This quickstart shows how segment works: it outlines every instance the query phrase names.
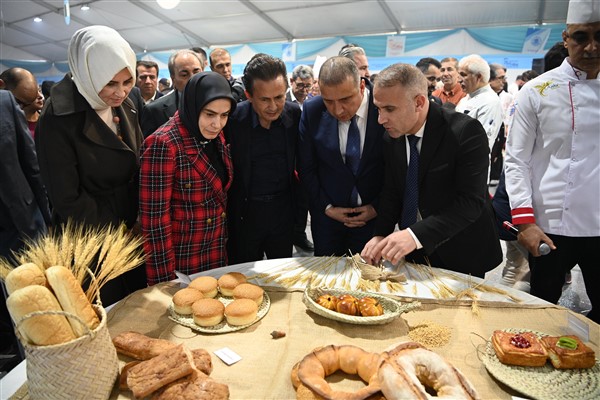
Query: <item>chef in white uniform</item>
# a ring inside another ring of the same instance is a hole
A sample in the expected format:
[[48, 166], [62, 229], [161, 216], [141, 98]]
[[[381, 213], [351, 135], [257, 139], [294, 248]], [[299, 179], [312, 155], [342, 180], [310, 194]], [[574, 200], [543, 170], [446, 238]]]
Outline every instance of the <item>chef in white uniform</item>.
[[[600, 323], [600, 291], [596, 289], [600, 278], [600, 268], [597, 255], [600, 245], [600, 0], [570, 0], [563, 40], [570, 56], [560, 66], [528, 82], [517, 95], [515, 115], [507, 143], [505, 164], [506, 184], [512, 211], [512, 220], [519, 230], [518, 240], [530, 251], [531, 283], [531, 294], [555, 303], [560, 297], [565, 274], [576, 264], [580, 266], [593, 308], [588, 317]], [[546, 242], [553, 251], [541, 257], [538, 250], [540, 242]]]

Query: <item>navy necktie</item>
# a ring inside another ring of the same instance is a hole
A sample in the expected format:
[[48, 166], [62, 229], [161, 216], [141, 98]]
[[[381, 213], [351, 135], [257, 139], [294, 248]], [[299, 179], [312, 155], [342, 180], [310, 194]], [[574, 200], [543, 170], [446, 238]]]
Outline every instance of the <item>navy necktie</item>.
[[404, 229], [416, 223], [418, 206], [418, 175], [419, 153], [417, 148], [417, 144], [420, 138], [414, 135], [409, 135], [407, 138], [409, 142], [410, 152], [410, 158], [407, 172], [401, 220], [400, 229]]
[[[346, 164], [351, 170], [356, 177], [360, 162], [360, 135], [355, 115], [351, 120], [348, 132], [345, 159]], [[352, 190], [350, 201], [352, 206], [358, 206], [358, 192], [355, 185]]]

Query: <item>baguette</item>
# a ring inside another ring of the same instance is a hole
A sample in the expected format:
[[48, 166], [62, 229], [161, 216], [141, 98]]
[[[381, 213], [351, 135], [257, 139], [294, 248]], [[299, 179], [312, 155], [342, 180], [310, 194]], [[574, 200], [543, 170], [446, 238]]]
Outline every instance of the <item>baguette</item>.
[[522, 337], [531, 345], [526, 348], [520, 348], [510, 343], [511, 339], [518, 334], [496, 330], [492, 336], [492, 343], [497, 356], [500, 362], [504, 364], [522, 366], [537, 367], [545, 365], [548, 355], [546, 350], [536, 335], [530, 332], [523, 332], [519, 334]]
[[[51, 345], [65, 343], [75, 339], [76, 337], [66, 317], [62, 315], [40, 315], [29, 318], [20, 323], [18, 329], [23, 339], [32, 344], [39, 345]], [[17, 323], [26, 315], [36, 311], [62, 311], [58, 301], [47, 287], [36, 285], [32, 285], [14, 291], [6, 300], [7, 307], [13, 320]]]
[[14, 269], [6, 275], [5, 283], [8, 295], [21, 288], [32, 285], [36, 285], [47, 286], [46, 278], [42, 269], [33, 263], [26, 263]]
[[574, 349], [569, 349], [558, 347], [557, 343], [560, 337], [549, 337], [551, 336], [542, 337], [542, 344], [547, 349], [550, 360], [553, 366], [558, 369], [571, 369], [592, 368], [596, 363], [594, 351], [583, 343], [576, 335], [568, 335], [563, 337], [574, 339], [577, 343], [577, 347]]
[[174, 343], [163, 339], [154, 339], [140, 333], [131, 331], [127, 331], [119, 334], [112, 339], [114, 345], [118, 353], [131, 357], [138, 360], [147, 360], [159, 355], [168, 350], [173, 349], [178, 346]]
[[[45, 270], [46, 278], [61, 306], [64, 311], [75, 315], [81, 318], [90, 330], [94, 330], [99, 325], [100, 321], [90, 302], [87, 298], [82, 288], [70, 270], [62, 266], [53, 266]], [[72, 318], [68, 318], [72, 328], [77, 337], [83, 336], [87, 331], [80, 322]]]
[[133, 393], [136, 398], [142, 398], [147, 396], [166, 385], [192, 373], [194, 369], [191, 353], [180, 344], [173, 349], [153, 358], [149, 360], [143, 361], [129, 369], [127, 373], [127, 385]]

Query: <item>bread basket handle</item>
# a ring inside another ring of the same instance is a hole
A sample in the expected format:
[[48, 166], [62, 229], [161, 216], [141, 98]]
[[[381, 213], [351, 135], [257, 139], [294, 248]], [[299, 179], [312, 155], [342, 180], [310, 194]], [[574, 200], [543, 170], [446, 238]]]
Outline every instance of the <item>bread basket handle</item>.
[[49, 315], [62, 315], [68, 318], [72, 318], [79, 322], [83, 326], [85, 331], [86, 331], [85, 335], [94, 338], [95, 334], [82, 319], [78, 316], [74, 314], [60, 310], [53, 311], [47, 310], [49, 311], [35, 311], [27, 314], [18, 320], [15, 324], [16, 328], [15, 330], [17, 335], [23, 344], [29, 342], [23, 338], [19, 329], [22, 323], [27, 320], [36, 316]]
[[[97, 286], [99, 285], [96, 277], [92, 270], [88, 267], [87, 266], [86, 270], [90, 276], [93, 284]], [[100, 292], [98, 289], [97, 293], [96, 300], [95, 304], [99, 306], [100, 307], [102, 307], [102, 304], [100, 296]], [[87, 298], [87, 294], [86, 292], [86, 296]]]

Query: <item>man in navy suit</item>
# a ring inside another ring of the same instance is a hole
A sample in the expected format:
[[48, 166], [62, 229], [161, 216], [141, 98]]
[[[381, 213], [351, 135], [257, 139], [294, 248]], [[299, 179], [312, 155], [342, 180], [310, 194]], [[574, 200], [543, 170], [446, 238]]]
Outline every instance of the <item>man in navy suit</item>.
[[306, 186], [310, 202], [311, 226], [316, 256], [340, 255], [359, 252], [373, 234], [374, 220], [377, 215], [376, 206], [383, 181], [382, 141], [384, 129], [377, 121], [377, 110], [373, 104], [371, 84], [367, 79], [361, 79], [358, 68], [352, 60], [344, 57], [334, 57], [327, 60], [320, 69], [319, 80], [321, 95], [304, 102], [300, 126], [299, 155], [300, 181]]
[[[416, 67], [406, 64], [393, 64], [379, 73], [374, 86], [374, 102], [379, 110], [379, 120], [387, 131], [384, 141], [385, 181], [381, 195], [374, 237], [367, 244], [361, 254], [367, 263], [376, 263], [383, 258], [395, 264], [403, 257], [410, 261], [449, 269], [482, 277], [502, 261], [502, 254], [487, 188], [487, 171], [489, 160], [489, 148], [485, 132], [480, 122], [464, 114], [446, 110], [427, 99], [427, 79]], [[393, 232], [397, 222], [401, 230]]]

